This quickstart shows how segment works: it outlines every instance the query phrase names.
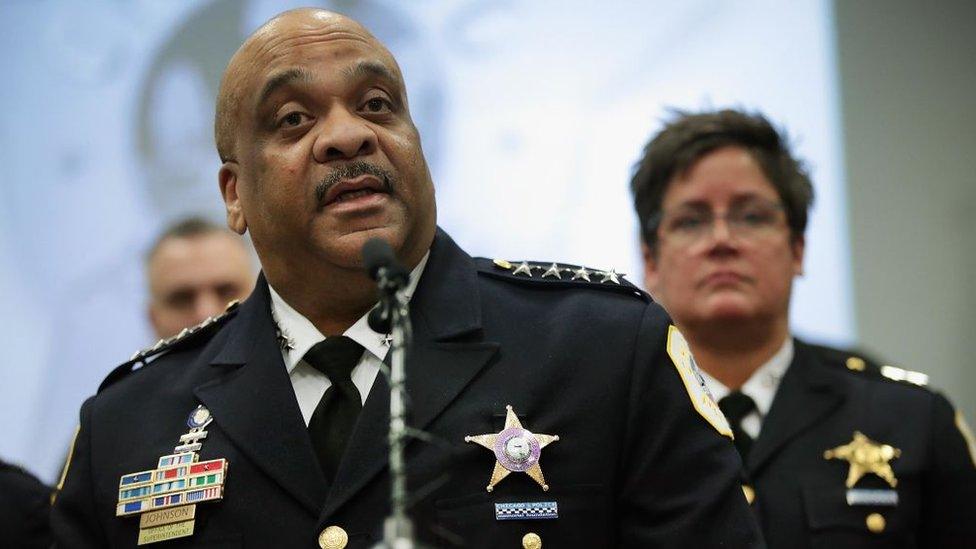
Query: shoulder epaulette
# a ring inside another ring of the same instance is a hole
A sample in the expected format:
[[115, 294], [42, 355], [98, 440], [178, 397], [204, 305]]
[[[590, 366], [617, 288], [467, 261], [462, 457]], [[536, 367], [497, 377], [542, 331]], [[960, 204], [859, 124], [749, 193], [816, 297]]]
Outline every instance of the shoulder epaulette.
[[928, 385], [929, 376], [924, 373], [905, 369], [889, 365], [881, 365], [856, 355], [849, 355], [844, 359], [844, 363], [847, 369], [851, 371], [864, 373], [868, 375], [879, 377], [894, 381], [907, 383], [912, 385], [924, 387]]
[[513, 261], [498, 259], [475, 258], [479, 272], [495, 278], [540, 285], [582, 287], [591, 287], [628, 294], [650, 302], [650, 296], [626, 279], [624, 273], [619, 273], [613, 268], [604, 270], [553, 262], [549, 263], [528, 261]]
[[98, 388], [99, 392], [135, 370], [135, 366], [139, 364], [146, 365], [148, 360], [169, 352], [187, 348], [206, 339], [228, 320], [236, 314], [240, 303], [235, 300], [230, 302], [224, 312], [214, 317], [210, 317], [195, 326], [183, 329], [180, 333], [172, 337], [159, 340], [152, 346], [136, 352], [129, 360], [113, 369], [102, 382]]

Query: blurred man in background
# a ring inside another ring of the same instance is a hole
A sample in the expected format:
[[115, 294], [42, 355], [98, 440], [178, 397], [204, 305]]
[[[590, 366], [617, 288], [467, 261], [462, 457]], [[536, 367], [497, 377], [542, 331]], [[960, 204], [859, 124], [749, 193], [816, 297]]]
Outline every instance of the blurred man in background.
[[256, 279], [252, 257], [243, 240], [236, 234], [200, 218], [188, 218], [169, 227], [159, 237], [147, 255], [146, 268], [150, 298], [147, 315], [158, 338], [172, 337], [184, 329], [223, 312], [230, 301], [243, 299], [253, 290]]
[[744, 491], [755, 508], [770, 547], [849, 546], [970, 547], [976, 533], [976, 466], [968, 428], [944, 397], [914, 384], [889, 380], [859, 358], [803, 342], [791, 336], [788, 320], [793, 278], [802, 274], [807, 217], [814, 193], [804, 166], [792, 154], [782, 135], [761, 115], [725, 110], [698, 114], [677, 114], [647, 145], [630, 184], [642, 229], [646, 287], [668, 310], [687, 339], [707, 385], [730, 422], [747, 475]]

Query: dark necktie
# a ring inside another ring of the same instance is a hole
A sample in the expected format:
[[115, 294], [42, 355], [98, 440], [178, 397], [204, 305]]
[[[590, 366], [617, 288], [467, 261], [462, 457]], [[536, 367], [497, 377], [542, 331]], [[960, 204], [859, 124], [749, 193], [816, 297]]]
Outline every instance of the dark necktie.
[[305, 362], [323, 373], [329, 378], [331, 385], [325, 392], [313, 413], [308, 426], [308, 430], [321, 467], [327, 481], [331, 482], [335, 477], [339, 464], [362, 408], [361, 395], [351, 379], [351, 373], [363, 354], [363, 347], [346, 336], [332, 336], [314, 345], [304, 356]]
[[718, 405], [730, 423], [734, 438], [734, 444], [745, 464], [750, 450], [754, 440], [742, 429], [741, 423], [744, 418], [756, 409], [756, 405], [752, 398], [738, 391], [734, 391], [719, 400]]

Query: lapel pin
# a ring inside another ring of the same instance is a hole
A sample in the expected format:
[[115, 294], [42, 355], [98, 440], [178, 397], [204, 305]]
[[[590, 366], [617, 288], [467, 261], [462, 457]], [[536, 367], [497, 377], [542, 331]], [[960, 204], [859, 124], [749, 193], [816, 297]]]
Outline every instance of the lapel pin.
[[507, 405], [505, 428], [501, 432], [465, 437], [465, 442], [473, 442], [493, 452], [496, 460], [490, 481], [485, 490], [492, 492], [495, 486], [512, 472], [523, 472], [538, 483], [545, 492], [550, 488], [545, 481], [539, 461], [542, 449], [552, 442], [559, 440], [559, 436], [533, 433], [523, 428], [511, 405]]

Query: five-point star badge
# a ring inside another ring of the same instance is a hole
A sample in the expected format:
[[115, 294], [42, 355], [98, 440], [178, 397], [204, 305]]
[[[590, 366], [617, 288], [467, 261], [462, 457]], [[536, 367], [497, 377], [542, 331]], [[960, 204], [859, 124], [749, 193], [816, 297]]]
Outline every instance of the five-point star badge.
[[898, 484], [889, 461], [900, 456], [901, 450], [890, 445], [877, 443], [858, 431], [854, 431], [852, 442], [824, 451], [824, 459], [843, 459], [850, 463], [849, 473], [845, 484], [847, 488], [852, 488], [866, 473], [872, 473], [883, 479], [893, 488]]
[[523, 428], [511, 405], [508, 405], [505, 426], [501, 432], [465, 437], [465, 442], [474, 442], [492, 451], [495, 455], [496, 461], [490, 481], [486, 489], [490, 493], [498, 483], [512, 472], [524, 472], [539, 484], [544, 491], [548, 490], [539, 462], [542, 448], [559, 439], [558, 435], [535, 434]]

